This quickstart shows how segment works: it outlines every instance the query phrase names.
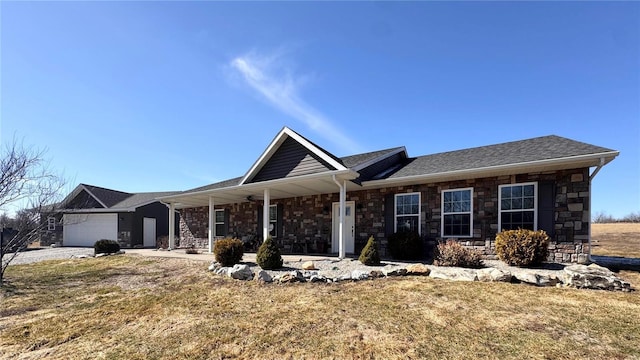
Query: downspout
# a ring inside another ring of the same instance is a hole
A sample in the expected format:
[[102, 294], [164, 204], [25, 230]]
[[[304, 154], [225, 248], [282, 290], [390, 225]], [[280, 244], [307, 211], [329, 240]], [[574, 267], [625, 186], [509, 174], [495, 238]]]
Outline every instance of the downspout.
[[588, 243], [589, 247], [588, 258], [588, 262], [593, 262], [591, 255], [592, 249], [592, 243], [591, 232], [593, 219], [592, 218], [592, 181], [599, 171], [601, 170], [605, 163], [604, 157], [600, 157], [600, 163], [589, 177], [589, 190], [588, 213], [589, 220], [588, 237]]

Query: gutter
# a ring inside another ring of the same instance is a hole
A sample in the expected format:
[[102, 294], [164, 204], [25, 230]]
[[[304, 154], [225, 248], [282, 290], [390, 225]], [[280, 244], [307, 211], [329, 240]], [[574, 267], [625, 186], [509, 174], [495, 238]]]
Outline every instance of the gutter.
[[592, 182], [596, 175], [602, 168], [606, 164], [604, 156], [600, 158], [600, 163], [589, 177], [589, 193], [588, 214], [589, 218], [588, 241], [589, 249], [588, 256], [588, 260], [591, 264], [593, 262], [592, 255], [592, 230], [591, 232], [592, 226]]

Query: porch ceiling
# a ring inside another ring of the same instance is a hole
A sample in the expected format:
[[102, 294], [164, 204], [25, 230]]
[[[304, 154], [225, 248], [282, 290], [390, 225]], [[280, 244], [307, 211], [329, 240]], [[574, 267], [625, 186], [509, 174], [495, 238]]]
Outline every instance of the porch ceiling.
[[[278, 199], [321, 194], [339, 193], [339, 188], [333, 179], [332, 174], [326, 174], [322, 176], [306, 177], [302, 176], [298, 178], [280, 179], [276, 181], [269, 181], [257, 183], [246, 184], [197, 192], [178, 194], [166, 197], [160, 198], [161, 201], [175, 204], [176, 209], [182, 208], [208, 206], [210, 197], [213, 197], [215, 206], [233, 203], [239, 203], [259, 200], [263, 199], [264, 190], [268, 188], [270, 192], [270, 198], [272, 201]], [[338, 181], [349, 180], [357, 177], [357, 174], [348, 173], [338, 177]], [[347, 191], [361, 189], [360, 185], [347, 181]]]

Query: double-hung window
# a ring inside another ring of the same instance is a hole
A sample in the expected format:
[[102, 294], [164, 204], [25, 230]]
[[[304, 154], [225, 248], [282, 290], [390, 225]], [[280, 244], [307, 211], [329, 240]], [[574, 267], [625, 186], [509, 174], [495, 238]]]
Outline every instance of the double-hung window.
[[56, 227], [56, 221], [55, 217], [48, 217], [47, 222], [47, 227], [48, 231], [54, 231]]
[[520, 228], [524, 229], [537, 230], [537, 183], [527, 183], [503, 185], [499, 185], [499, 231], [506, 230], [512, 230]]
[[226, 236], [225, 231], [225, 210], [223, 209], [218, 209], [220, 210], [215, 210], [215, 235], [218, 236]]
[[442, 237], [472, 237], [473, 227], [473, 188], [463, 188], [465, 189], [442, 190], [442, 216], [441, 220], [442, 232]]
[[395, 232], [415, 232], [420, 233], [420, 216], [421, 210], [420, 197], [420, 193], [409, 193], [405, 194], [395, 194]]
[[276, 238], [277, 236], [277, 221], [278, 217], [277, 210], [277, 204], [275, 204], [269, 206], [269, 233], [272, 238]]

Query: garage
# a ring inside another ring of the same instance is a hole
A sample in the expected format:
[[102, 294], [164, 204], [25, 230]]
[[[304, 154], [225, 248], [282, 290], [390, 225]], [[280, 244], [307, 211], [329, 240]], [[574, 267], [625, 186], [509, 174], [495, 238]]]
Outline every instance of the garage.
[[63, 243], [64, 246], [83, 246], [92, 247], [96, 241], [103, 239], [118, 240], [118, 227], [117, 214], [64, 214]]

